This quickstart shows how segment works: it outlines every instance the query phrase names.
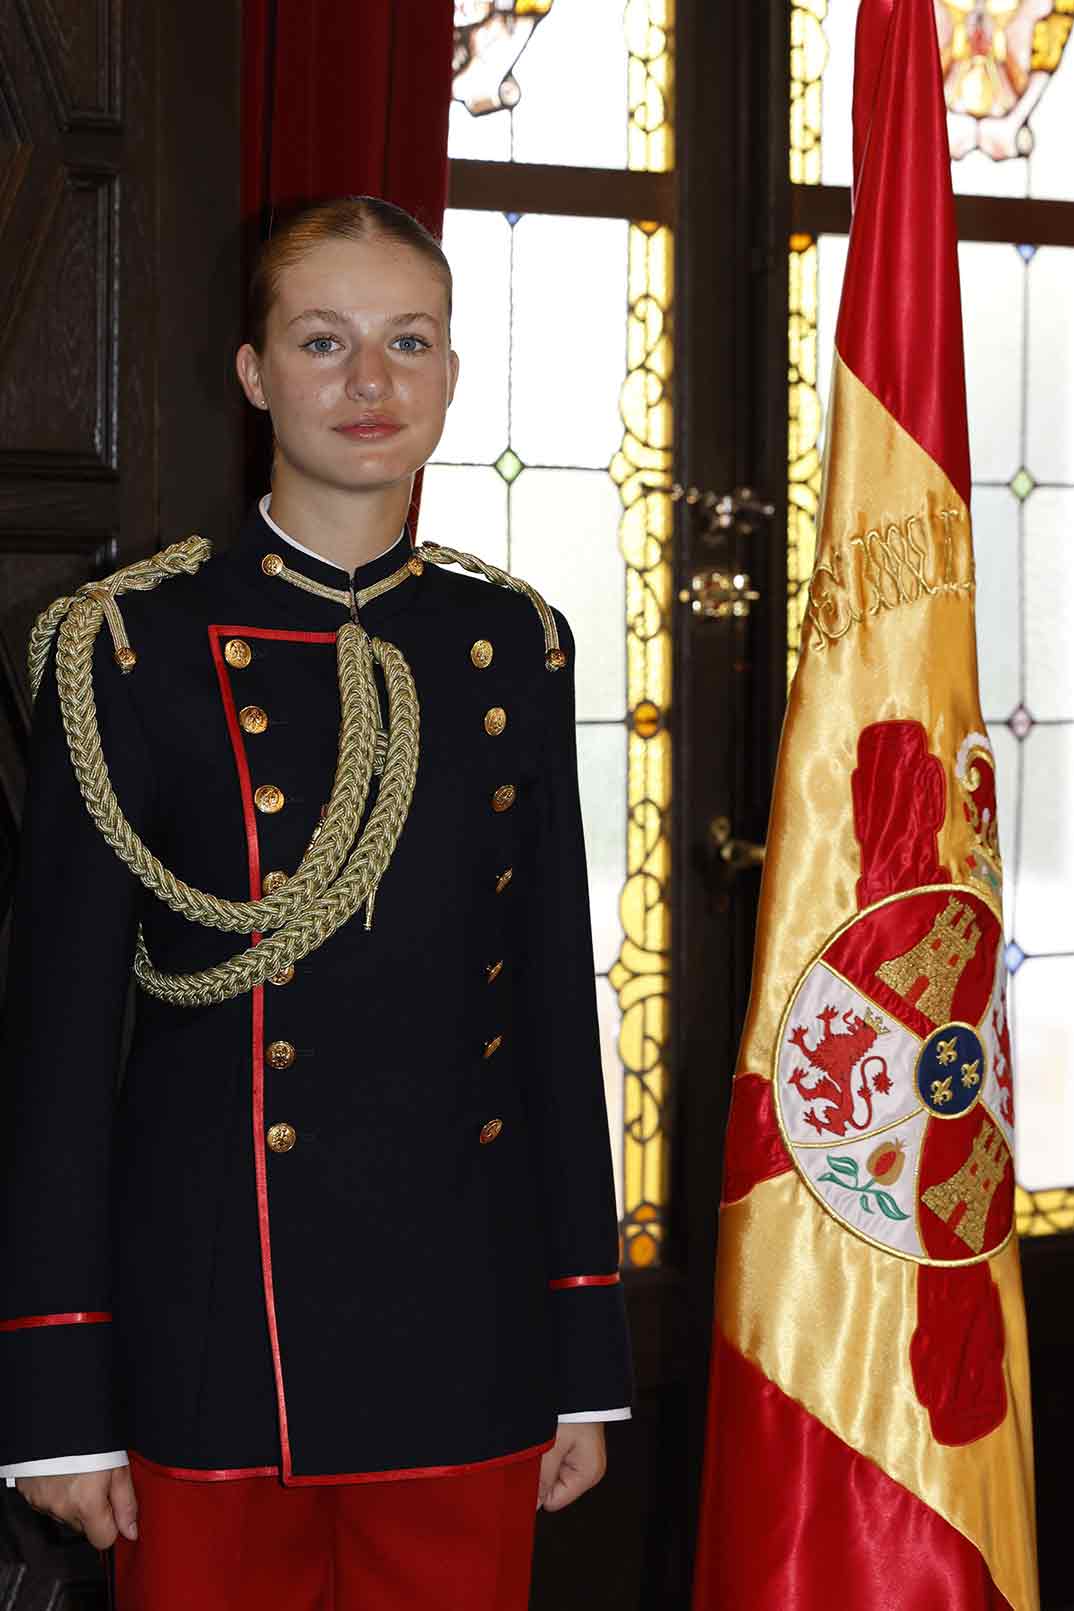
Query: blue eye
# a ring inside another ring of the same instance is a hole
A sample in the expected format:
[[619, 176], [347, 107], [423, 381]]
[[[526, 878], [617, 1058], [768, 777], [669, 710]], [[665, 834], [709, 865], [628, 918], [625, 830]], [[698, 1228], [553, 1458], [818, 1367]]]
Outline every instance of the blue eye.
[[[413, 354], [424, 349], [429, 349], [431, 344], [423, 338], [414, 333], [398, 337], [393, 344], [407, 354]], [[411, 344], [403, 347], [403, 343]]]
[[311, 351], [316, 356], [328, 356], [341, 345], [332, 337], [326, 335], [313, 338], [304, 345], [305, 350]]

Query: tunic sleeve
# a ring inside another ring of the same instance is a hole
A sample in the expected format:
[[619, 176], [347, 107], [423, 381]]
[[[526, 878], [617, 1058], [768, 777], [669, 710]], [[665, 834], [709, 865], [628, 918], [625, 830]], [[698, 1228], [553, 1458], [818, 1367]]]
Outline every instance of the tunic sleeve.
[[546, 1255], [547, 1297], [557, 1374], [557, 1409], [561, 1415], [617, 1409], [630, 1403], [632, 1391], [629, 1344], [618, 1268], [619, 1240], [597, 1018], [587, 874], [577, 774], [574, 707], [574, 643], [568, 624], [556, 613], [562, 645], [569, 653], [565, 669], [544, 676], [548, 704], [537, 798], [536, 845], [537, 885], [529, 903], [526, 963], [520, 985], [521, 1018], [528, 1039], [526, 1084], [530, 1132], [534, 1136]]
[[[104, 840], [89, 817], [74, 774], [60, 715], [52, 658], [35, 706], [0, 1061], [0, 1466], [115, 1449], [121, 1445], [113, 1393], [109, 1203], [114, 1102], [142, 887]], [[129, 819], [144, 834], [152, 800], [151, 762], [128, 695], [103, 633], [97, 644], [94, 678], [103, 748], [118, 797]]]

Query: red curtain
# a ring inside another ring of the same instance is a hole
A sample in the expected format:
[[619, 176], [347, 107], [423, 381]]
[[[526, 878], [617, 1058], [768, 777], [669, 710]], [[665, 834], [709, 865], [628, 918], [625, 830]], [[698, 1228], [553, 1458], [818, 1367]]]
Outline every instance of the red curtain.
[[243, 210], [266, 231], [274, 208], [347, 193], [375, 194], [402, 205], [439, 237], [447, 193], [447, 131], [452, 86], [453, 0], [244, 0]]

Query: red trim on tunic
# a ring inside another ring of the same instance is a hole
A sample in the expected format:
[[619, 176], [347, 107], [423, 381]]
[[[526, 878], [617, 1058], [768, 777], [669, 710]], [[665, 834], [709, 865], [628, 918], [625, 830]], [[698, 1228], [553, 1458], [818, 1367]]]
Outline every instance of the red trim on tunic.
[[0, 1332], [8, 1332], [49, 1326], [108, 1323], [112, 1322], [112, 1314], [107, 1312], [82, 1311], [47, 1315], [26, 1316], [0, 1322]]
[[183, 1481], [220, 1482], [258, 1477], [279, 1477], [279, 1467], [274, 1465], [257, 1467], [210, 1469], [177, 1467], [163, 1464], [153, 1461], [131, 1449], [129, 1456], [132, 1464], [141, 1465], [160, 1476]]
[[[461, 1475], [519, 1463], [542, 1455], [553, 1447], [554, 1439], [510, 1454], [475, 1462], [422, 1468], [407, 1468], [356, 1473], [305, 1476], [285, 1475], [282, 1481], [289, 1487], [371, 1483]], [[280, 1477], [280, 1468], [276, 1466], [212, 1469], [174, 1467], [155, 1462], [132, 1450], [129, 1457], [160, 1475], [184, 1481], [220, 1482], [256, 1477]]]
[[[290, 1477], [291, 1466], [288, 1421], [274, 1294], [264, 1135], [264, 986], [252, 990], [252, 1077], [251, 1102], [256, 1196], [264, 1297], [277, 1400], [284, 1482]], [[232, 636], [309, 643], [335, 643], [336, 633], [313, 633], [212, 624], [209, 635], [240, 785], [247, 846], [251, 900], [261, 897], [260, 853], [249, 766], [230, 682], [220, 644], [221, 637]], [[256, 932], [251, 935], [251, 943], [257, 945], [262, 937]]]
[[550, 1281], [549, 1290], [559, 1290], [582, 1287], [598, 1287], [615, 1285], [620, 1283], [620, 1276], [618, 1272], [610, 1275], [583, 1275], [566, 1277]]

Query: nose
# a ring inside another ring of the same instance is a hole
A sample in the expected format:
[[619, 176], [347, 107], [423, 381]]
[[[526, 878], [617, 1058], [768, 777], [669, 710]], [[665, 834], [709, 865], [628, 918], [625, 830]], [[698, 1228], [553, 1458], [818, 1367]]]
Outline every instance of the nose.
[[346, 393], [351, 399], [369, 402], [379, 401], [390, 395], [392, 387], [390, 371], [384, 355], [372, 346], [359, 345], [355, 351], [346, 380]]

